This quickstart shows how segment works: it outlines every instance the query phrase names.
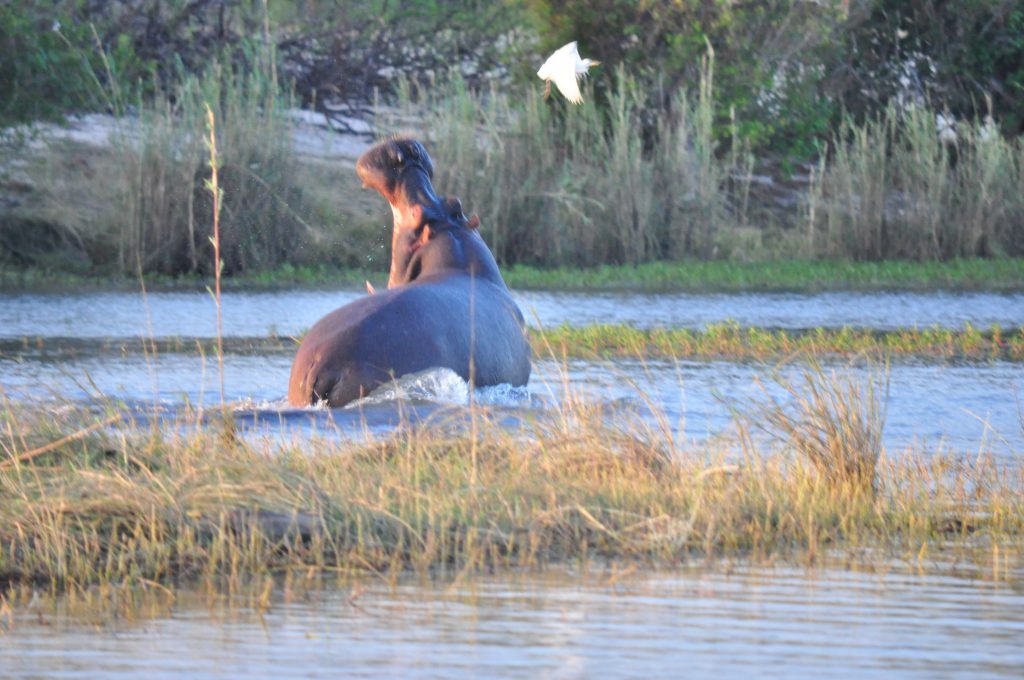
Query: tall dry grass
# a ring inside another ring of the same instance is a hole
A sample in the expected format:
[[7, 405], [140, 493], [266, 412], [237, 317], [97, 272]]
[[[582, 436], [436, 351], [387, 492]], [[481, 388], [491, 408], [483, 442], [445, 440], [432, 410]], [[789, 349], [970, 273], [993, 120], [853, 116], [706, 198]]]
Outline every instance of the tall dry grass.
[[848, 488], [853, 491], [874, 491], [879, 463], [883, 454], [882, 440], [888, 396], [888, 366], [869, 374], [866, 379], [833, 370], [828, 372], [811, 356], [807, 366], [798, 380], [776, 379], [785, 392], [785, 400], [773, 399], [770, 407], [760, 414], [756, 426], [785, 441], [791, 449], [809, 463], [818, 474], [832, 486]]
[[712, 64], [708, 60], [699, 92], [693, 98], [681, 92], [670, 109], [650, 120], [640, 85], [621, 68], [616, 70], [603, 107], [596, 104], [595, 93], [588, 91], [581, 106], [571, 107], [560, 100], [544, 101], [538, 87], [512, 93], [496, 90], [472, 93], [457, 75], [444, 82], [418, 87], [406, 83], [400, 93], [401, 106], [398, 119], [385, 122], [385, 128], [396, 131], [411, 121], [427, 136], [438, 170], [437, 187], [462, 197], [468, 209], [480, 213], [485, 236], [500, 261], [582, 265], [630, 263], [669, 257], [711, 257], [726, 243], [734, 226], [745, 223], [744, 184], [735, 180], [750, 171], [740, 153], [722, 154], [712, 132], [714, 109]]
[[1006, 140], [991, 126], [979, 121], [958, 124], [955, 142], [941, 140], [935, 112], [925, 107], [890, 108], [860, 125], [845, 119], [838, 131], [829, 154], [819, 164], [808, 199], [807, 253], [814, 256], [847, 257], [862, 260], [895, 259], [939, 260], [978, 256], [1020, 255], [1024, 250], [1024, 139]]
[[123, 173], [117, 182], [123, 193], [113, 222], [118, 233], [118, 259], [121, 269], [171, 273], [192, 272], [212, 273], [213, 256], [209, 240], [213, 233], [211, 197], [203, 185], [211, 174], [205, 160], [205, 107], [208, 102], [218, 123], [219, 171], [224, 198], [221, 214], [220, 248], [225, 272], [264, 268], [286, 261], [297, 243], [303, 242], [308, 227], [300, 215], [303, 200], [301, 188], [295, 183], [296, 165], [288, 120], [284, 114], [290, 100], [282, 96], [274, 75], [258, 67], [243, 73], [228, 65], [214, 62], [202, 76], [185, 78], [173, 96], [159, 96], [150, 103], [140, 102], [137, 134], [127, 134], [117, 143], [118, 170]]
[[[545, 102], [538, 86], [471, 91], [457, 75], [432, 82], [400, 85], [397, 110], [382, 109], [377, 126], [385, 134], [410, 128], [425, 138], [437, 164], [439, 190], [461, 196], [468, 210], [481, 215], [483, 231], [499, 262], [573, 266], [716, 258], [745, 260], [775, 257], [941, 260], [977, 256], [1021, 255], [1024, 244], [1024, 141], [1006, 139], [985, 123], [960, 123], [955, 144], [941, 141], [934, 112], [925, 107], [891, 108], [859, 124], [846, 118], [816, 164], [806, 193], [797, 178], [764, 175], [779, 159], [756, 159], [739, 140], [716, 137], [725, 113], [716, 102], [713, 60], [707, 58], [697, 83], [678, 92], [664, 110], [649, 107], [647, 92], [620, 66], [599, 89], [587, 89], [582, 106], [569, 106], [557, 95]], [[203, 101], [211, 102], [221, 126], [225, 274], [291, 262], [358, 265], [379, 254], [383, 224], [371, 225], [372, 210], [351, 208], [366, 203], [351, 172], [341, 167], [302, 167], [295, 158], [285, 109], [291, 102], [276, 78], [272, 55], [256, 54], [244, 66], [212, 63], [204, 74], [183, 78], [176, 91], [135, 103], [137, 118], [126, 117], [110, 161], [99, 165], [69, 153], [55, 159], [50, 175], [36, 182], [52, 195], [46, 210], [32, 216], [64, 226], [62, 232], [97, 264], [112, 260], [124, 271], [211, 273], [208, 239], [211, 229], [202, 141]], [[108, 101], [114, 111], [128, 111], [128, 98], [114, 91]]]
[[205, 139], [207, 103], [211, 106], [218, 125], [220, 183], [224, 190], [221, 247], [225, 273], [267, 268], [302, 259], [294, 253], [323, 235], [309, 223], [324, 221], [302, 185], [310, 175], [301, 171], [293, 146], [291, 124], [286, 112], [294, 100], [277, 80], [273, 50], [254, 48], [243, 57], [210, 62], [201, 74], [182, 74], [173, 89], [145, 98], [124, 91], [113, 74], [95, 80], [116, 120], [109, 142], [101, 148], [79, 148], [72, 144], [50, 144], [34, 182], [41, 188], [40, 216], [80, 235], [92, 265], [118, 269], [124, 272], [213, 274], [211, 198], [204, 185], [210, 176]]
[[646, 94], [620, 66], [597, 104], [596, 92], [588, 91], [581, 106], [542, 100], [538, 90], [470, 92], [457, 75], [448, 80], [400, 89], [400, 114], [382, 125], [389, 133], [412, 123], [429, 141], [438, 166], [438, 187], [459, 196], [482, 217], [482, 227], [500, 261], [553, 265], [589, 265], [671, 259], [781, 255], [869, 260], [901, 259], [928, 260], [1015, 255], [1024, 252], [1024, 141], [1003, 138], [991, 124], [961, 122], [955, 144], [941, 140], [934, 111], [926, 107], [891, 108], [860, 124], [846, 118], [811, 172], [811, 183], [802, 200], [792, 200], [779, 176], [753, 192], [754, 169], [760, 164], [738, 139], [716, 139], [714, 120], [722, 115], [715, 102], [713, 61], [708, 58], [692, 91], [680, 90], [667, 110], [655, 111], [646, 105]]
[[[504, 415], [476, 407], [471, 428], [464, 416], [357, 442], [312, 436], [290, 442], [239, 435], [230, 422], [120, 425], [64, 405], [54, 409], [5, 404], [0, 417], [0, 581], [75, 590], [97, 584], [172, 584], [185, 577], [230, 584], [281, 569], [326, 573], [358, 571], [393, 577], [408, 571], [441, 576], [496, 569], [538, 568], [564, 561], [607, 560], [668, 564], [725, 557], [769, 562], [791, 560], [807, 564], [868, 554], [928, 555], [930, 545], [951, 559], [987, 563], [995, 552], [1018, 548], [1024, 532], [1024, 470], [1016, 463], [998, 465], [974, 453], [966, 463], [957, 457], [913, 451], [877, 458], [878, 414], [843, 395], [840, 407], [818, 407], [822, 394], [848, 394], [821, 375], [809, 376], [817, 394], [799, 393], [812, 404], [791, 413], [800, 437], [775, 449], [748, 435], [739, 442], [688, 446], [631, 414], [613, 415], [568, 390], [557, 411], [511, 431], [499, 424]], [[806, 449], [822, 422], [829, 431], [855, 432], [848, 440]], [[836, 422], [862, 412], [866, 422]], [[862, 493], [867, 474], [874, 493]]]

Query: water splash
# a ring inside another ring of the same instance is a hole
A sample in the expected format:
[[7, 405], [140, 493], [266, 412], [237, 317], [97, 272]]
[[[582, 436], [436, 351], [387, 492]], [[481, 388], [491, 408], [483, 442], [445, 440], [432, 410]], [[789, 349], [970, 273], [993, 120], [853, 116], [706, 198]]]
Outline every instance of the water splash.
[[[349, 404], [345, 408], [350, 409], [390, 403], [400, 400], [426, 402], [444, 405], [467, 406], [470, 402], [470, 388], [468, 383], [452, 370], [445, 368], [432, 368], [402, 377], [378, 388], [366, 397]], [[473, 391], [473, 398], [476, 403], [499, 406], [515, 406], [530, 405], [531, 396], [527, 386], [513, 386], [509, 384], [498, 385], [479, 388]]]
[[453, 371], [445, 368], [434, 368], [401, 377], [378, 388], [365, 398], [350, 403], [345, 408], [349, 409], [381, 404], [398, 400], [423, 401], [456, 405], [469, 404], [469, 385]]
[[484, 405], [518, 407], [530, 407], [535, 405], [533, 396], [527, 386], [514, 386], [508, 383], [503, 383], [498, 385], [476, 388], [474, 396], [476, 402]]

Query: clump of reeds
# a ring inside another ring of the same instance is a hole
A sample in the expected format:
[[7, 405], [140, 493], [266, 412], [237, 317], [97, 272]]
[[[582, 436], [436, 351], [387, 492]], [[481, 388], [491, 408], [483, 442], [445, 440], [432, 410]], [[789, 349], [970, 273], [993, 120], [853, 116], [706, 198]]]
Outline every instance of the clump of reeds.
[[772, 405], [760, 415], [757, 425], [786, 441], [789, 447], [808, 462], [828, 484], [841, 489], [874, 490], [879, 460], [882, 456], [882, 437], [888, 393], [888, 370], [865, 377], [856, 377], [834, 371], [827, 373], [813, 358], [798, 380], [792, 381], [779, 377], [775, 380], [785, 391], [787, 400], [772, 399]]
[[773, 205], [775, 198], [787, 199], [779, 177], [766, 180], [769, 188], [756, 202], [752, 195], [753, 172], [758, 162], [736, 136], [725, 145], [717, 136], [713, 62], [708, 58], [692, 91], [680, 90], [666, 109], [651, 108], [636, 81], [619, 68], [603, 93], [602, 103], [590, 92], [580, 107], [544, 101], [534, 88], [511, 94], [496, 89], [472, 93], [457, 76], [421, 87], [404, 86], [400, 116], [394, 127], [418, 121], [438, 161], [440, 189], [460, 195], [482, 218], [482, 227], [500, 261], [559, 265], [634, 264], [654, 259], [740, 257], [769, 253], [879, 261], [887, 259], [940, 260], [980, 256], [1019, 255], [1024, 238], [1024, 141], [1004, 138], [991, 123], [960, 123], [955, 143], [942, 139], [934, 110], [921, 106], [889, 109], [859, 124], [846, 118], [812, 171], [802, 210]]
[[747, 158], [737, 153], [721, 154], [712, 127], [715, 111], [711, 61], [706, 62], [698, 95], [679, 94], [670, 109], [654, 115], [645, 105], [642, 87], [620, 67], [615, 73], [602, 107], [591, 92], [580, 106], [570, 107], [560, 100], [544, 101], [536, 88], [510, 94], [496, 89], [472, 93], [458, 76], [425, 87], [403, 87], [401, 117], [389, 125], [400, 126], [410, 119], [419, 120], [437, 162], [439, 190], [462, 196], [469, 210], [479, 212], [488, 242], [500, 261], [582, 265], [641, 262], [655, 258], [724, 255], [716, 249], [726, 243], [733, 227], [744, 222]]
[[1024, 237], [1024, 141], [1003, 138], [992, 124], [979, 121], [958, 124], [955, 140], [941, 137], [934, 110], [919, 106], [899, 108], [894, 105], [860, 125], [848, 119], [841, 124], [827, 157], [820, 162], [808, 200], [808, 253], [868, 260], [891, 258], [932, 259], [1021, 254]]
[[284, 113], [288, 104], [273, 76], [258, 67], [243, 73], [226, 64], [214, 63], [202, 76], [185, 78], [172, 98], [159, 97], [151, 103], [140, 103], [139, 138], [122, 140], [118, 146], [119, 165], [124, 173], [119, 242], [121, 267], [129, 269], [138, 261], [143, 271], [177, 272], [210, 272], [214, 257], [209, 253], [213, 210], [203, 182], [210, 177], [203, 137], [207, 103], [211, 106], [218, 123], [219, 171], [225, 198], [221, 215], [221, 252], [226, 272], [271, 266], [287, 260], [294, 247], [306, 239], [306, 226], [298, 211], [302, 209], [301, 189], [295, 182], [296, 165], [289, 125]]
[[[815, 562], [833, 555], [855, 555], [867, 548], [922, 551], [922, 546], [942, 541], [944, 551], [985, 560], [986, 550], [1018, 541], [1024, 532], [1024, 477], [1019, 465], [960, 464], [954, 457], [913, 452], [878, 461], [876, 430], [845, 418], [876, 418], [848, 399], [841, 408], [819, 408], [828, 387], [816, 384], [804, 417], [791, 426], [809, 452], [819, 451], [855, 479], [872, 485], [876, 493], [849, 493], [849, 486], [829, 476], [828, 461], [752, 443], [686, 446], [631, 413], [617, 414], [574, 397], [564, 399], [562, 410], [509, 431], [482, 410], [474, 412], [476, 427], [459, 426], [459, 420], [401, 429], [390, 435], [359, 442], [312, 437], [285, 443], [238, 437], [236, 430], [213, 425], [160, 428], [128, 424], [84, 432], [97, 418], [75, 409], [5, 406], [0, 425], [0, 580], [34, 582], [65, 590], [100, 584], [172, 583], [188, 577], [229, 584], [280, 569], [326, 572], [355, 570], [393, 576], [410, 571], [439, 576], [595, 559], [667, 564], [724, 557]], [[818, 425], [837, 430], [851, 456], [838, 455], [832, 442], [814, 449]], [[29, 459], [21, 455], [78, 432], [84, 433]]]
[[110, 73], [104, 94], [117, 123], [108, 148], [79, 153], [69, 147], [51, 147], [39, 180], [46, 196], [40, 214], [81, 234], [91, 264], [133, 273], [213, 274], [211, 201], [204, 185], [210, 176], [205, 140], [206, 105], [211, 106], [218, 123], [220, 184], [226, 189], [221, 221], [221, 247], [225, 273], [267, 268], [304, 259], [298, 251], [322, 236], [311, 223], [320, 207], [311, 204], [302, 184], [287, 111], [294, 101], [277, 79], [273, 49], [267, 47], [212, 61], [200, 74], [181, 74], [169, 91], [158, 89], [152, 97], [132, 96], [118, 87], [118, 79]]

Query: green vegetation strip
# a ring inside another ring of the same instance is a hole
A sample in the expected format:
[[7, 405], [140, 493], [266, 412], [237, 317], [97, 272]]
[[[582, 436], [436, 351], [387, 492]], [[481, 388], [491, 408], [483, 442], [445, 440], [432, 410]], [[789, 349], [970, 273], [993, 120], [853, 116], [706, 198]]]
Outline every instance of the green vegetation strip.
[[972, 289], [1017, 290], [1024, 288], [1024, 258], [964, 259], [939, 262], [886, 261], [878, 262], [859, 262], [844, 260], [778, 260], [748, 263], [728, 261], [655, 262], [634, 266], [606, 266], [584, 269], [543, 269], [521, 266], [508, 267], [504, 273], [507, 283], [514, 289], [601, 290], [631, 289], [657, 291], [764, 291], [889, 290]]
[[[828, 290], [981, 290], [1018, 291], [1024, 289], [1024, 258], [1000, 258], [996, 259], [962, 259], [943, 262], [815, 260], [778, 260], [748, 263], [728, 261], [655, 262], [637, 265], [545, 269], [520, 265], [506, 267], [502, 273], [511, 289], [592, 291], [713, 292], [772, 291], [814, 292]], [[223, 279], [226, 289], [283, 289], [293, 287], [346, 287], [363, 289], [366, 279], [383, 284], [387, 274], [383, 271], [286, 264], [276, 268], [247, 272]], [[139, 278], [108, 272], [95, 274], [0, 266], [0, 289], [12, 291], [140, 290]], [[204, 290], [210, 281], [200, 277], [145, 276], [146, 288], [157, 290]]]
[[848, 356], [865, 353], [880, 353], [896, 358], [930, 358], [981, 361], [988, 360], [1024, 361], [1024, 328], [1004, 330], [996, 326], [984, 331], [968, 325], [962, 330], [936, 328], [881, 331], [847, 328], [834, 329], [820, 328], [799, 331], [741, 327], [737, 323], [713, 324], [702, 330], [678, 329], [640, 329], [621, 324], [574, 327], [566, 325], [544, 330], [531, 329], [531, 342], [537, 356], [663, 358], [724, 359], [733, 360], [782, 358], [794, 355], [814, 356], [829, 355]]
[[[786, 426], [792, 437], [784, 448], [759, 450], [746, 435], [737, 444], [678, 449], [662, 434], [612, 420], [607, 411], [579, 406], [510, 434], [482, 410], [474, 411], [476, 428], [404, 428], [390, 437], [362, 444], [308, 439], [287, 444], [236, 437], [229, 421], [160, 429], [62, 410], [5, 409], [0, 424], [0, 584], [40, 584], [55, 591], [84, 589], [97, 585], [175, 584], [186, 578], [216, 583], [293, 568], [306, 573], [369, 572], [383, 575], [410, 572], [440, 576], [528, 568], [593, 559], [668, 565], [725, 558], [771, 563], [781, 559], [810, 564], [875, 555], [900, 556], [927, 567], [937, 555], [950, 564], [977, 563], [1000, 579], [1006, 557], [1019, 555], [1024, 528], [1024, 470], [1019, 461], [998, 465], [973, 451], [963, 465], [956, 458], [911, 451], [878, 459], [875, 419], [858, 420], [859, 396], [818, 383], [814, 406]], [[813, 436], [823, 420], [836, 435], [825, 440]], [[814, 457], [801, 454], [805, 445], [815, 447]]]
[[[535, 357], [542, 358], [606, 358], [760, 360], [838, 356], [847, 357], [863, 354], [885, 355], [893, 359], [926, 359], [968, 361], [1024, 361], [1024, 328], [1004, 329], [997, 326], [980, 330], [969, 325], [962, 329], [927, 328], [886, 331], [853, 328], [790, 330], [744, 327], [727, 322], [710, 325], [700, 330], [671, 328], [640, 329], [621, 324], [574, 327], [566, 325], [548, 329], [530, 328], [529, 334]], [[154, 339], [126, 338], [103, 339], [47, 337], [0, 338], [0, 358], [47, 360], [67, 360], [85, 356], [139, 354], [149, 352], [216, 356], [216, 339], [175, 337]], [[294, 353], [299, 337], [225, 337], [223, 347], [227, 354], [262, 355]]]

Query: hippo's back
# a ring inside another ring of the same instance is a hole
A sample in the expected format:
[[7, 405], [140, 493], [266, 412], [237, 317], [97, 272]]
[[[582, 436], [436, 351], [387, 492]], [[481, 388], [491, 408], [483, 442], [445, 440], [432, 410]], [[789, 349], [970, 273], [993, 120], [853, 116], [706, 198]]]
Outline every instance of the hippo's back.
[[504, 287], [462, 272], [447, 272], [422, 278], [413, 283], [362, 298], [328, 314], [310, 329], [295, 357], [289, 387], [289, 402], [301, 406], [325, 399], [333, 406], [340, 406], [397, 377], [430, 368], [447, 367], [476, 385], [527, 384], [530, 372], [530, 349], [524, 333], [522, 315]]

